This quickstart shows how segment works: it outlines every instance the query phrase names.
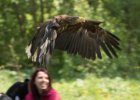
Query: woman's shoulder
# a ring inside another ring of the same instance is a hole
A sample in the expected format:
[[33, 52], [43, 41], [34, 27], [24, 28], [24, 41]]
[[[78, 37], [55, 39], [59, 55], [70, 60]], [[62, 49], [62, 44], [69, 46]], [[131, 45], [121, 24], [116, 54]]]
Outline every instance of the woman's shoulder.
[[58, 90], [56, 90], [52, 88], [52, 90], [51, 88], [49, 92], [48, 93], [48, 100], [61, 100], [59, 93], [56, 91]]
[[56, 90], [53, 88], [52, 87], [49, 91], [49, 94], [58, 93], [57, 90]]
[[32, 100], [32, 93], [30, 92], [26, 95], [25, 100]]

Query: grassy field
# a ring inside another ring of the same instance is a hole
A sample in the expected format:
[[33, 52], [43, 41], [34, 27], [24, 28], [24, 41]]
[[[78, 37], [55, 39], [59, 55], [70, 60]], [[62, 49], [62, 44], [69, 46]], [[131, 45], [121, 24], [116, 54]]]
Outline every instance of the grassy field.
[[[82, 79], [78, 78], [74, 80], [67, 80], [61, 79], [58, 81], [54, 81], [53, 87], [57, 90], [58, 90], [61, 96], [62, 100], [140, 100], [140, 80], [125, 79], [119, 78], [121, 77], [111, 78], [113, 79], [105, 77], [97, 78], [95, 75], [91, 74]], [[29, 77], [24, 74], [13, 71], [0, 70], [0, 92], [5, 92], [10, 85], [19, 80], [22, 81], [25, 77]]]

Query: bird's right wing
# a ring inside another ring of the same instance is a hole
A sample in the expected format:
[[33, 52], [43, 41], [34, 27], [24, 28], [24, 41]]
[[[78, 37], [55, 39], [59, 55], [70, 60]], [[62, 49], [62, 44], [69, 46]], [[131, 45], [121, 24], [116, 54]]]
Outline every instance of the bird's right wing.
[[29, 58], [32, 58], [32, 61], [37, 62], [41, 64], [44, 63], [48, 63], [48, 61], [53, 50], [55, 44], [55, 40], [57, 36], [56, 30], [55, 27], [56, 23], [52, 21], [47, 21], [49, 22], [46, 22], [40, 25], [36, 32], [36, 33], [31, 41], [26, 48], [26, 52]]

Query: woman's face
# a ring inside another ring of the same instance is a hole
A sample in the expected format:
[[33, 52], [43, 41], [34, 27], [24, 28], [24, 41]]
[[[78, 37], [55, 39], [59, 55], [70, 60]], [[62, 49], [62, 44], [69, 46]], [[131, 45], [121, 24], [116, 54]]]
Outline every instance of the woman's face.
[[39, 71], [41, 72], [38, 72], [36, 77], [35, 80], [35, 84], [40, 92], [43, 90], [46, 90], [47, 89], [49, 84], [49, 80], [48, 76], [45, 72]]

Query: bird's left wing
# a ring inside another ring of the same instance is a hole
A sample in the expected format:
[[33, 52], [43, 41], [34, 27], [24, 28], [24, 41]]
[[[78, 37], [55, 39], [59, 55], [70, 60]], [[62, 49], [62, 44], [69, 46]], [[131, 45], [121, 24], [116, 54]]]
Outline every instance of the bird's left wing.
[[67, 51], [68, 53], [76, 55], [77, 54], [81, 55], [83, 58], [94, 59], [95, 59], [97, 55], [98, 58], [102, 58], [101, 51], [102, 48], [103, 50], [106, 54], [108, 56], [111, 58], [114, 56], [118, 57], [117, 56], [115, 49], [120, 49], [119, 46], [119, 38], [108, 31], [105, 30], [100, 27], [99, 26], [100, 22], [96, 21], [85, 20], [85, 22], [80, 22], [76, 24], [67, 26], [61, 33], [59, 33], [58, 37], [56, 39], [56, 43], [55, 47], [61, 50]]

